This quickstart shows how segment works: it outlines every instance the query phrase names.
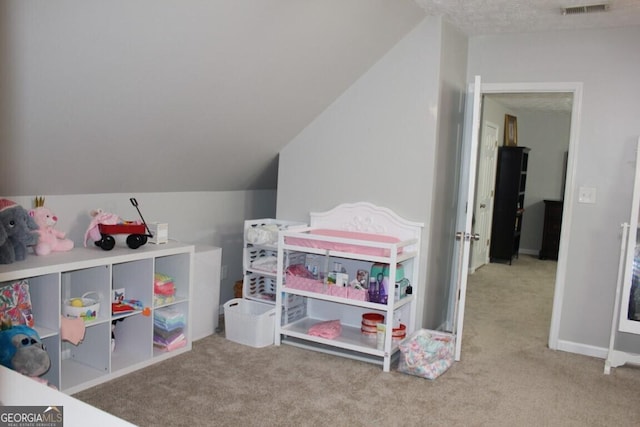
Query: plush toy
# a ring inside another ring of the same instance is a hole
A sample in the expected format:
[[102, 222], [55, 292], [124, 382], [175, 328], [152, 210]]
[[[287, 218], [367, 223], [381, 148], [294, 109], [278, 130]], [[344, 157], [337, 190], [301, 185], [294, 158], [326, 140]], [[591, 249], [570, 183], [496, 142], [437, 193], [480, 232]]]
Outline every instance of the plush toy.
[[35, 200], [35, 208], [28, 212], [29, 216], [32, 217], [39, 228], [37, 231], [39, 235], [38, 243], [35, 245], [34, 250], [37, 255], [46, 255], [56, 251], [70, 251], [74, 246], [74, 242], [65, 238], [65, 233], [61, 231], [54, 229], [58, 219], [48, 208], [44, 207], [44, 198], [38, 197]]
[[49, 370], [51, 363], [49, 356], [44, 345], [37, 332], [33, 329], [24, 325], [10, 326], [10, 324], [3, 323], [3, 328], [0, 332], [0, 364], [16, 371], [30, 377], [37, 378], [44, 374]]
[[37, 225], [33, 219], [23, 207], [8, 199], [0, 198], [0, 264], [8, 264], [25, 259], [27, 254], [27, 247], [36, 245], [38, 241]]
[[99, 224], [114, 225], [120, 223], [120, 217], [116, 214], [105, 212], [101, 209], [96, 209], [89, 212], [93, 219], [91, 221], [86, 231], [84, 238], [84, 246], [87, 247], [87, 241], [89, 238], [94, 241], [99, 241], [102, 237], [99, 231]]

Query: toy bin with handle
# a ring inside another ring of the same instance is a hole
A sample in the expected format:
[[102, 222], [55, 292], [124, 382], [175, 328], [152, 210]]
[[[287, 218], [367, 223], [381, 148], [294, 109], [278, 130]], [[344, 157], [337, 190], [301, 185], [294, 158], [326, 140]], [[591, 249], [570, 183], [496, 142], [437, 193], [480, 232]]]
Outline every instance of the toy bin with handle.
[[224, 305], [225, 333], [226, 338], [234, 342], [258, 348], [273, 345], [274, 341], [275, 317], [275, 305], [239, 298], [228, 300]]
[[99, 314], [100, 306], [100, 296], [95, 292], [87, 292], [80, 297], [72, 298], [65, 300], [63, 304], [62, 311], [64, 316], [70, 318], [81, 318], [86, 321], [95, 320]]

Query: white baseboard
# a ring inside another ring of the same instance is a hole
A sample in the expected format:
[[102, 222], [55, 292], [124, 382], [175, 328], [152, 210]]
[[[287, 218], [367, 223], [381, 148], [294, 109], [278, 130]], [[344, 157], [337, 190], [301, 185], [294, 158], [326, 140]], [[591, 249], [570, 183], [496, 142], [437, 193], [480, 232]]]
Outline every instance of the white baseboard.
[[567, 341], [559, 340], [557, 350], [564, 351], [572, 353], [577, 354], [603, 359], [607, 359], [608, 350], [607, 348], [599, 347], [578, 343]]

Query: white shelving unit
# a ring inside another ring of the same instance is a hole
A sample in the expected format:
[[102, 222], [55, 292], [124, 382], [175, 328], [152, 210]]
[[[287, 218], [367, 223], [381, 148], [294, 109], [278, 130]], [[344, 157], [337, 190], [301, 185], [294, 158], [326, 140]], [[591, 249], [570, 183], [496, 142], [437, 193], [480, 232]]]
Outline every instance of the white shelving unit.
[[[392, 358], [398, 349], [398, 342], [392, 339], [392, 328], [400, 323], [405, 324], [407, 336], [415, 330], [416, 292], [419, 274], [420, 241], [423, 224], [404, 220], [389, 209], [362, 202], [340, 205], [330, 211], [310, 214], [310, 227], [282, 231], [279, 236], [278, 251], [275, 333], [275, 345], [283, 343], [382, 365], [385, 372], [389, 372]], [[329, 294], [329, 288], [336, 286], [322, 283], [322, 292], [299, 289], [287, 286], [286, 269], [299, 254], [323, 259], [323, 273], [336, 261], [346, 267], [351, 281], [359, 269], [370, 271], [375, 262], [389, 265], [389, 277], [396, 278], [397, 265], [402, 264], [405, 276], [410, 282], [414, 292], [395, 301], [393, 288], [388, 293], [388, 302], [384, 304]], [[379, 349], [375, 335], [363, 334], [361, 330], [362, 314], [372, 312], [384, 315], [386, 329], [384, 345]], [[308, 334], [310, 327], [317, 323], [331, 320], [340, 320], [342, 334], [333, 340]], [[393, 237], [395, 242], [385, 242], [328, 235], [316, 234], [323, 230], [359, 233], [358, 237], [368, 234]], [[306, 314], [300, 319], [288, 315], [287, 302], [291, 296], [302, 297], [306, 300]]]
[[[243, 269], [243, 298], [270, 304], [275, 304], [276, 294], [276, 282], [277, 272], [275, 267], [277, 258], [277, 243], [278, 230], [305, 226], [306, 224], [298, 222], [265, 218], [261, 219], [246, 220], [244, 224]], [[271, 259], [273, 263], [264, 263]], [[274, 268], [269, 268], [270, 264]]]
[[[0, 284], [4, 285], [23, 280], [28, 281], [36, 329], [46, 346], [51, 360], [51, 368], [43, 377], [68, 395], [187, 351], [191, 350], [191, 311], [193, 246], [171, 242], [159, 245], [148, 244], [134, 250], [116, 246], [111, 252], [96, 248], [76, 248], [68, 252], [59, 252], [46, 256], [28, 256], [26, 260], [6, 265], [0, 265]], [[100, 308], [95, 320], [85, 321], [85, 335], [83, 341], [77, 345], [62, 340], [60, 332], [62, 307], [65, 300], [80, 296], [87, 292], [94, 292], [100, 296]], [[153, 316], [156, 310], [172, 309], [184, 315], [186, 325], [184, 331], [187, 346], [168, 352], [153, 346], [154, 323]], [[176, 289], [175, 300], [168, 304], [154, 306], [153, 290], [154, 276], [156, 272], [172, 276]], [[125, 288], [125, 299], [137, 299], [150, 310], [140, 310], [118, 315], [111, 315], [112, 290]], [[115, 350], [111, 351], [111, 335], [112, 321], [119, 320], [115, 324]]]

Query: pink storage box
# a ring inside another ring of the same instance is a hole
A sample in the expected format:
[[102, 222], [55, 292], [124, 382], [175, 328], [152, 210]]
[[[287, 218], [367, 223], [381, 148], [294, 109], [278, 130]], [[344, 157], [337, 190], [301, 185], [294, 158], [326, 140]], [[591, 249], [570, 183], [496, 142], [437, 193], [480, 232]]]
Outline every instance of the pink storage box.
[[317, 280], [300, 277], [299, 276], [287, 275], [286, 278], [286, 286], [290, 288], [323, 294], [326, 294], [351, 299], [363, 301], [367, 301], [367, 290], [361, 290], [350, 287], [332, 286], [327, 286], [322, 282]]
[[320, 293], [324, 293], [324, 286], [323, 282], [317, 280], [300, 277], [299, 276], [287, 275], [286, 278], [286, 286], [290, 288]]
[[333, 285], [335, 286], [328, 286], [329, 293], [330, 295], [344, 298], [348, 298], [348, 289], [347, 287], [337, 286]]

